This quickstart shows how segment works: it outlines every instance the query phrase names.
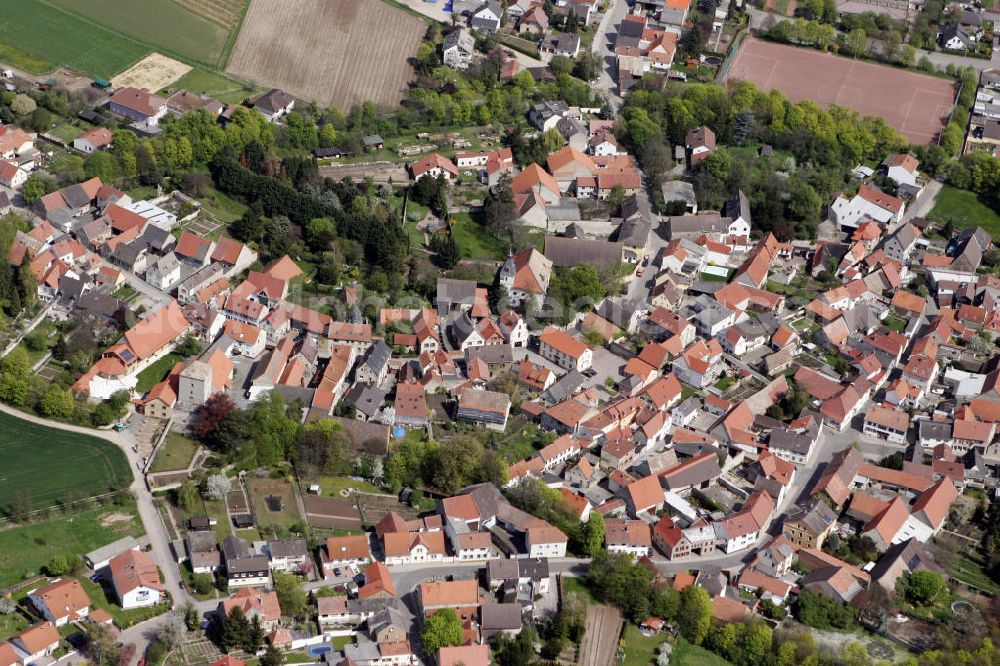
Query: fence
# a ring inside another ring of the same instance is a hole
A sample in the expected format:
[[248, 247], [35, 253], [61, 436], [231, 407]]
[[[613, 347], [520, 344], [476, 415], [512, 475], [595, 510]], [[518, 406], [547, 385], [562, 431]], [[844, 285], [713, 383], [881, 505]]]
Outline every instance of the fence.
[[727, 52], [716, 74], [716, 81], [721, 83], [725, 80], [738, 53], [746, 37], [749, 33], [749, 27], [744, 27], [735, 34]]

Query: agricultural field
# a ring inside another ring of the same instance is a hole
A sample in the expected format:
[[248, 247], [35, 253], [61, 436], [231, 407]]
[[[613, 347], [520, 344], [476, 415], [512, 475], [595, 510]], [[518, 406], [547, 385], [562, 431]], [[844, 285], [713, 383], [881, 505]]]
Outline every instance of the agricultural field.
[[243, 15], [247, 4], [247, 0], [174, 0], [177, 4], [194, 13], [229, 29], [236, 27]]
[[5, 413], [0, 413], [0, 458], [3, 462], [3, 468], [0, 472], [0, 514], [9, 515], [16, 503], [26, 503], [35, 509], [50, 507], [70, 497], [77, 500], [125, 488], [133, 481], [126, 456], [113, 444], [94, 436], [58, 430], [26, 421]]
[[[0, 24], [0, 41], [14, 50], [2, 52], [11, 57], [12, 65], [40, 74], [50, 71], [55, 65], [60, 64], [92, 76], [109, 78], [144, 57], [151, 49], [147, 46], [88, 21], [81, 17], [40, 0], [0, 0], [0, 12], [5, 18]], [[29, 58], [17, 57], [19, 52], [30, 54]], [[142, 13], [133, 11], [128, 14]]]
[[116, 32], [168, 54], [207, 64], [214, 67], [221, 67], [229, 32], [226, 28], [169, 0], [156, 0], [142, 3], [142, 10], [138, 11], [134, 0], [44, 0], [49, 6], [60, 8]]
[[293, 4], [282, 0], [253, 0], [244, 20], [226, 69], [238, 77], [267, 83], [301, 97], [345, 110], [368, 99], [380, 105], [394, 106], [405, 97], [407, 86], [414, 73], [407, 60], [413, 56], [426, 30], [426, 25], [422, 20], [386, 3], [369, 1], [361, 4], [355, 0], [301, 0]]
[[137, 517], [134, 503], [130, 499], [128, 504], [95, 509], [67, 517], [12, 528], [0, 531], [0, 587], [7, 587], [21, 580], [29, 573], [37, 573], [43, 565], [56, 556], [67, 555], [79, 555], [106, 545], [126, 535], [139, 537], [145, 532]]

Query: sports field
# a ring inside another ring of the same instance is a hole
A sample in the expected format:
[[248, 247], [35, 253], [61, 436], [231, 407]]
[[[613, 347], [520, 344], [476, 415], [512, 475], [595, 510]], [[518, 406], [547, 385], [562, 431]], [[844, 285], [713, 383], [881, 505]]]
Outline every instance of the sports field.
[[240, 77], [283, 89], [296, 96], [344, 109], [368, 100], [380, 105], [395, 106], [405, 97], [413, 72], [409, 62], [428, 28], [422, 20], [398, 8], [376, 0], [252, 0], [229, 60], [228, 71]]
[[35, 424], [4, 413], [0, 413], [0, 515], [9, 515], [16, 500], [29, 500], [33, 508], [42, 508], [54, 505], [68, 497], [78, 500], [127, 487], [133, 480], [125, 454], [111, 443], [93, 436], [68, 432]]
[[932, 142], [945, 125], [953, 106], [955, 91], [954, 83], [949, 80], [858, 60], [854, 60], [819, 51], [747, 38], [725, 78], [751, 81], [763, 90], [779, 89], [792, 101], [810, 99], [825, 107], [834, 103], [854, 109], [863, 115], [879, 116], [913, 142], [926, 145]]

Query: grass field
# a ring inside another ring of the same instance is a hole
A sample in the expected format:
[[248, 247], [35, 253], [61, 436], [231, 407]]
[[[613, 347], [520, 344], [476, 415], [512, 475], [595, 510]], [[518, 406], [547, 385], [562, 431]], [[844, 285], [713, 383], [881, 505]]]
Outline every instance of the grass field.
[[186, 9], [177, 3], [166, 0], [148, 0], [142, 3], [140, 12], [134, 0], [45, 0], [49, 5], [58, 7], [152, 47], [161, 52], [208, 64], [214, 67], [223, 66], [221, 60], [229, 31], [218, 24]]
[[[151, 50], [148, 46], [102, 27], [79, 16], [39, 0], [0, 0], [0, 13], [5, 17], [0, 23], [0, 42], [49, 63], [61, 64], [93, 76], [108, 78], [142, 58]], [[15, 59], [14, 64], [39, 74], [49, 70], [39, 71], [27, 61]], [[126, 14], [142, 14], [133, 10]]]
[[136, 391], [143, 393], [147, 392], [166, 377], [177, 362], [181, 360], [181, 356], [174, 354], [168, 354], [153, 363], [138, 374], [137, 379]]
[[467, 213], [457, 213], [452, 216], [452, 232], [463, 259], [484, 260], [499, 260], [506, 256], [509, 247], [503, 241], [490, 233]]
[[[625, 655], [621, 666], [648, 666], [655, 660], [657, 647], [668, 638], [668, 634], [660, 633], [650, 637], [644, 636], [633, 623], [626, 623], [623, 634]], [[671, 663], [676, 663], [672, 658]]]
[[171, 432], [166, 436], [166, 441], [162, 444], [150, 469], [153, 472], [160, 472], [187, 469], [198, 448], [198, 443], [179, 433]]
[[1000, 237], [1000, 214], [995, 210], [983, 202], [972, 192], [944, 185], [938, 195], [935, 204], [927, 218], [943, 224], [951, 221], [956, 228], [963, 228], [981, 226], [995, 238]]
[[[0, 587], [6, 587], [21, 580], [29, 573], [37, 573], [43, 565], [57, 555], [78, 556], [108, 544], [126, 535], [140, 536], [144, 533], [141, 524], [136, 517], [134, 503], [125, 506], [105, 507], [62, 518], [0, 531]], [[109, 521], [113, 514], [129, 515], [131, 520]]]
[[38, 508], [52, 506], [71, 495], [77, 499], [122, 489], [131, 483], [132, 477], [126, 457], [115, 445], [93, 436], [64, 431], [35, 424], [0, 412], [0, 458], [3, 462], [0, 474], [0, 514], [9, 514], [16, 498], [30, 499], [31, 507]]

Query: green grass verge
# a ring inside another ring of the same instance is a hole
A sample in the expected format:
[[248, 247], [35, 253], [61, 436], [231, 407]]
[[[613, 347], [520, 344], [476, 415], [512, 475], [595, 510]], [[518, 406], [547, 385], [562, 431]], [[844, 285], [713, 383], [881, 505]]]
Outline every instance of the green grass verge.
[[[203, 210], [208, 213], [218, 221], [224, 224], [228, 224], [241, 218], [244, 213], [248, 210], [248, 207], [241, 203], [214, 189], [210, 189], [210, 193], [204, 197], [199, 199]], [[208, 235], [216, 239], [223, 229], [219, 228], [215, 233]]]
[[134, 0], [45, 0], [48, 5], [58, 7], [79, 17], [84, 21], [94, 23], [148, 45], [165, 54], [205, 63], [211, 66], [219, 66], [230, 32], [218, 24], [183, 8], [179, 3], [161, 0], [148, 0], [137, 7]]
[[944, 225], [950, 220], [956, 228], [965, 228], [977, 226], [981, 226], [994, 237], [1000, 237], [1000, 214], [994, 209], [979, 199], [975, 193], [945, 185], [938, 194], [935, 204], [927, 218]]
[[[134, 502], [123, 506], [104, 507], [62, 518], [13, 528], [0, 531], [0, 586], [7, 587], [23, 579], [27, 574], [39, 572], [40, 568], [54, 557], [64, 555], [78, 556], [108, 544], [126, 535], [141, 536], [144, 530], [136, 516]], [[131, 515], [131, 521], [106, 521], [113, 514]]]
[[[0, 0], [0, 13], [5, 17], [0, 23], [0, 42], [41, 59], [64, 65], [92, 76], [109, 78], [144, 57], [151, 50], [148, 46], [118, 34], [80, 16], [39, 0]], [[133, 8], [128, 14], [143, 13]]]
[[125, 488], [132, 482], [132, 475], [125, 455], [114, 444], [94, 436], [61, 430], [29, 422], [5, 413], [0, 413], [0, 459], [2, 463], [0, 474], [0, 514], [9, 515], [16, 502], [24, 502], [37, 509], [51, 506], [68, 499], [77, 500]]
[[452, 233], [460, 250], [461, 258], [485, 261], [505, 259], [509, 248], [508, 244], [489, 233], [487, 229], [477, 222], [467, 213], [456, 213], [452, 218]]
[[139, 373], [137, 379], [136, 391], [143, 393], [147, 392], [166, 377], [177, 362], [181, 360], [181, 356], [174, 354], [168, 354], [158, 360]]
[[80, 128], [70, 124], [62, 124], [49, 131], [49, 133], [67, 143], [70, 143], [83, 132]]
[[197, 442], [179, 433], [170, 432], [161, 446], [150, 469], [153, 472], [161, 472], [186, 469], [197, 451], [198, 446]]

